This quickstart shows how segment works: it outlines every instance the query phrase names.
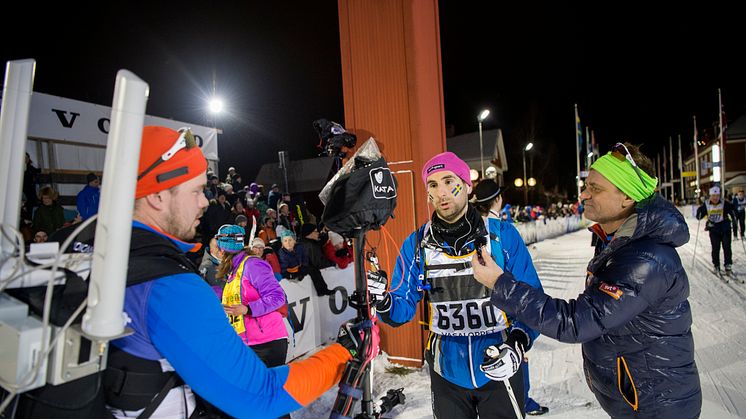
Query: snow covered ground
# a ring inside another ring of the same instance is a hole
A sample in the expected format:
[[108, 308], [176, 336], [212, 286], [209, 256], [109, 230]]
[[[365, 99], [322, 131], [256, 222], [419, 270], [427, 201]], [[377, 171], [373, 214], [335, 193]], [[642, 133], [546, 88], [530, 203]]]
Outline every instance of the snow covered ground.
[[[688, 207], [684, 211], [691, 231], [691, 242], [677, 249], [690, 279], [690, 302], [694, 317], [693, 331], [703, 396], [702, 418], [711, 419], [746, 417], [746, 285], [732, 281], [726, 284], [711, 273], [709, 234], [701, 230], [697, 239], [697, 220], [692, 218]], [[580, 345], [564, 344], [542, 336], [530, 352], [531, 396], [541, 404], [551, 408], [545, 418], [602, 418], [606, 416], [589, 390], [583, 377]], [[583, 290], [586, 265], [594, 253], [590, 245], [591, 233], [585, 230], [531, 245], [530, 250], [545, 291], [556, 298], [573, 299]], [[406, 403], [397, 407], [387, 416], [407, 419], [432, 418], [430, 403], [429, 377], [426, 369], [412, 369], [408, 375], [396, 375], [385, 371], [390, 365], [382, 354], [375, 362], [374, 396], [377, 401], [390, 388], [404, 388]], [[292, 414], [295, 419], [314, 419], [328, 416], [337, 392], [335, 387], [309, 406]], [[746, 278], [746, 252], [742, 242], [733, 242], [734, 271]]]

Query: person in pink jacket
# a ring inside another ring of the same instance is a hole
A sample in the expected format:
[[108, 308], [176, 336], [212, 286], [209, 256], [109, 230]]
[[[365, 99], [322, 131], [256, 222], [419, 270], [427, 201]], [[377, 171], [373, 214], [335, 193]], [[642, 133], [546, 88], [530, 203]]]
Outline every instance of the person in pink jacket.
[[244, 246], [245, 229], [236, 225], [225, 225], [220, 228], [216, 237], [220, 249], [225, 253], [218, 269], [218, 277], [226, 277], [227, 281], [222, 295], [222, 304], [232, 326], [247, 345], [251, 347], [258, 356], [269, 368], [285, 364], [288, 345], [288, 335], [283, 318], [287, 313], [286, 295], [276, 279], [271, 266]]

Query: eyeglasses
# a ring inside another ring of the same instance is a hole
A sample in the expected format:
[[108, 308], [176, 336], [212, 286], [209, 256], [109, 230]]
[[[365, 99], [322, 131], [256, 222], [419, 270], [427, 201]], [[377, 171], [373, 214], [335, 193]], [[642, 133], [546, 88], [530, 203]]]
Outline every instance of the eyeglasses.
[[642, 176], [641, 172], [626, 146], [622, 143], [616, 143], [612, 148], [612, 155], [616, 158], [621, 161], [626, 160], [630, 163], [638, 176], [644, 187], [648, 187], [646, 183]]
[[[197, 145], [195, 138], [190, 128], [184, 127], [177, 130], [180, 134], [173, 145], [157, 160], [146, 169], [138, 175], [138, 181], [149, 173], [162, 163], [170, 159], [179, 151], [183, 149], [190, 149], [196, 147]], [[171, 172], [157, 176], [157, 181], [162, 182], [183, 174], [183, 167], [172, 172]]]

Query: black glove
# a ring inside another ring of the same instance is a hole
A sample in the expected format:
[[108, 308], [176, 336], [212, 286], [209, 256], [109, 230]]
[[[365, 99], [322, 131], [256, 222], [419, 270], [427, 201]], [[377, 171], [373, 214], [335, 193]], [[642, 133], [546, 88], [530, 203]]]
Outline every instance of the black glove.
[[349, 250], [345, 247], [344, 247], [335, 251], [336, 258], [337, 257], [345, 257], [349, 255]]
[[[340, 326], [337, 338], [337, 342], [347, 349], [354, 358], [365, 359], [369, 360], [373, 358], [378, 354], [380, 341], [379, 331], [378, 327], [375, 323], [368, 320], [360, 323], [354, 323], [354, 318], [344, 323]], [[370, 328], [371, 337], [367, 354], [358, 353], [362, 344], [363, 330]]]
[[713, 222], [708, 220], [705, 225], [705, 231], [708, 231], [714, 227], [714, 223]]

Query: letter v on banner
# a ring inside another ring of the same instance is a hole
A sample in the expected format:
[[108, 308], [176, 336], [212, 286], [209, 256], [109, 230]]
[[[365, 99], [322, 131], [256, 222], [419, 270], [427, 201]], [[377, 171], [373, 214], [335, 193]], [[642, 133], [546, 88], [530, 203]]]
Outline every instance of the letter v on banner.
[[80, 115], [79, 113], [71, 112], [69, 113], [73, 116], [68, 120], [66, 117], [67, 111], [62, 110], [58, 109], [51, 109], [57, 116], [59, 120], [63, 127], [68, 128], [72, 128], [76, 119]]

